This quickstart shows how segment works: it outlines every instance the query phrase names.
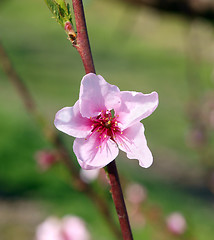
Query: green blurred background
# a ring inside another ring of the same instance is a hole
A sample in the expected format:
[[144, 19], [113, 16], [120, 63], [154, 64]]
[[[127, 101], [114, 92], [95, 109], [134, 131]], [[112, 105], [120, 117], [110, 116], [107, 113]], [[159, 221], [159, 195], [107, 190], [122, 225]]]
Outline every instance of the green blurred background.
[[[144, 227], [133, 227], [134, 239], [148, 239], [152, 240], [181, 239], [212, 240], [214, 233], [214, 225], [213, 170], [214, 166], [213, 153], [213, 128], [206, 121], [206, 117], [214, 108], [207, 112], [201, 113], [207, 104], [213, 103], [213, 94], [214, 76], [213, 67], [214, 57], [213, 53], [214, 45], [213, 26], [206, 21], [197, 19], [190, 21], [177, 16], [161, 13], [142, 7], [136, 7], [118, 1], [98, 0], [85, 0], [85, 11], [93, 56], [97, 73], [102, 75], [109, 83], [117, 85], [121, 90], [131, 90], [147, 93], [154, 91], [159, 92], [160, 106], [149, 118], [144, 120], [147, 140], [154, 157], [154, 164], [148, 169], [139, 168], [137, 161], [126, 159], [125, 154], [121, 153], [116, 161], [123, 180], [141, 183], [147, 190], [148, 198], [144, 209], [159, 212], [162, 220], [171, 212], [180, 211], [187, 219], [188, 229], [184, 236], [164, 235], [163, 222], [147, 220]], [[22, 240], [33, 239], [35, 227], [49, 215], [62, 216], [66, 214], [74, 214], [84, 218], [94, 239], [105, 240], [114, 238], [93, 203], [82, 193], [75, 191], [69, 183], [69, 177], [65, 168], [59, 164], [43, 174], [36, 164], [34, 155], [40, 149], [51, 149], [51, 146], [45, 139], [32, 117], [27, 114], [19, 96], [0, 66], [0, 240]], [[67, 39], [60, 25], [56, 23], [43, 0], [5, 0], [0, 4], [0, 39], [16, 70], [30, 90], [41, 112], [45, 116], [52, 128], [55, 113], [64, 106], [72, 106], [78, 98], [80, 81], [85, 72], [79, 55]], [[63, 135], [66, 144], [72, 152], [72, 138]], [[109, 196], [108, 200], [114, 214], [114, 207]]]

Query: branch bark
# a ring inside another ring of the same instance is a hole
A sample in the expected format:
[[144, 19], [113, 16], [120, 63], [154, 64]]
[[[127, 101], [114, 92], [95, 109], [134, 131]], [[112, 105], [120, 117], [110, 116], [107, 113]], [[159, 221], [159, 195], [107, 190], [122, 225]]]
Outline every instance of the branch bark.
[[124, 240], [133, 240], [133, 238], [131, 229], [125, 203], [121, 186], [120, 182], [116, 165], [115, 160], [113, 161], [107, 165], [107, 169], [111, 186], [111, 189], [112, 197], [114, 201], [117, 213], [119, 220], [122, 233], [123, 237]]
[[74, 45], [74, 46], [78, 51], [81, 57], [85, 70], [86, 74], [92, 72], [90, 73], [95, 73], [95, 69], [94, 65], [91, 51], [90, 46], [87, 30], [84, 12], [83, 5], [81, 0], [72, 0], [73, 4], [73, 7], [75, 16], [75, 20], [77, 32], [77, 36], [76, 43], [72, 45]]

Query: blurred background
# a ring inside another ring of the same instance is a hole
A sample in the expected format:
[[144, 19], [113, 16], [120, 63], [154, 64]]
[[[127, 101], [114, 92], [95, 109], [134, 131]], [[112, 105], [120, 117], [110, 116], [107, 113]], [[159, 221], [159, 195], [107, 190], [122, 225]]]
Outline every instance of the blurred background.
[[[142, 1], [85, 0], [84, 5], [91, 47], [97, 73], [102, 75], [109, 83], [116, 85], [122, 90], [131, 90], [147, 93], [154, 91], [159, 93], [160, 104], [156, 111], [148, 118], [143, 121], [148, 144], [154, 156], [154, 164], [148, 169], [140, 168], [136, 160], [128, 160], [124, 154], [120, 153], [117, 163], [124, 191], [130, 182], [141, 184], [147, 196], [140, 205], [140, 217], [132, 215], [132, 206], [127, 197], [128, 209], [135, 239], [165, 240], [181, 239], [208, 240], [213, 239], [214, 229], [214, 138], [213, 134], [214, 126], [214, 31], [213, 26], [214, 12], [213, 1]], [[78, 215], [84, 219], [93, 239], [104, 240], [115, 239], [96, 207], [83, 193], [75, 190], [70, 183], [69, 175], [62, 164], [56, 164], [47, 171], [42, 170], [37, 161], [38, 153], [44, 150], [51, 152], [55, 150], [45, 138], [32, 117], [27, 112], [15, 88], [9, 80], [1, 63], [0, 68], [0, 240], [27, 240], [34, 238], [36, 226], [50, 215], [61, 217], [67, 214]], [[56, 23], [43, 0], [0, 0], [0, 41], [12, 62], [15, 69], [31, 93], [40, 111], [47, 120], [50, 128], [54, 128], [53, 123], [55, 113], [63, 107], [73, 105], [78, 98], [80, 82], [85, 73], [80, 57], [69, 41], [60, 25]], [[186, 226], [184, 233], [175, 235], [167, 226], [166, 219], [172, 212], [178, 212], [185, 218]], [[72, 153], [72, 138], [62, 134], [64, 141]], [[115, 212], [110, 195], [106, 195], [115, 218]], [[108, 186], [103, 188], [108, 193]]]

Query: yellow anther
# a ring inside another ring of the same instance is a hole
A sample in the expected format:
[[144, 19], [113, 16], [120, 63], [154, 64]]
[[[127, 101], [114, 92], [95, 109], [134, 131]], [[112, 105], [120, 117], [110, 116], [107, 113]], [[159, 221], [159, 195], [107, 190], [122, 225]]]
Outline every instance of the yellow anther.
[[123, 132], [120, 133], [123, 134]]
[[110, 119], [107, 123], [107, 124], [111, 124], [111, 123]]

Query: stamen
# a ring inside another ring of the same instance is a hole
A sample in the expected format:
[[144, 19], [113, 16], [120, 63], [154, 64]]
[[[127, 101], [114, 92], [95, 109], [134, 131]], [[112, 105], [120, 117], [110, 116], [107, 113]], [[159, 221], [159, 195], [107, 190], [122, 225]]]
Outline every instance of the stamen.
[[106, 142], [110, 137], [112, 140], [116, 138], [116, 134], [123, 134], [118, 126], [118, 121], [115, 119], [119, 117], [119, 115], [115, 115], [115, 113], [113, 109], [111, 111], [107, 110], [102, 110], [100, 114], [96, 117], [90, 117], [90, 118], [93, 122], [93, 124], [91, 126], [91, 133], [90, 135], [94, 134], [95, 132], [99, 134], [99, 138], [101, 142]]

